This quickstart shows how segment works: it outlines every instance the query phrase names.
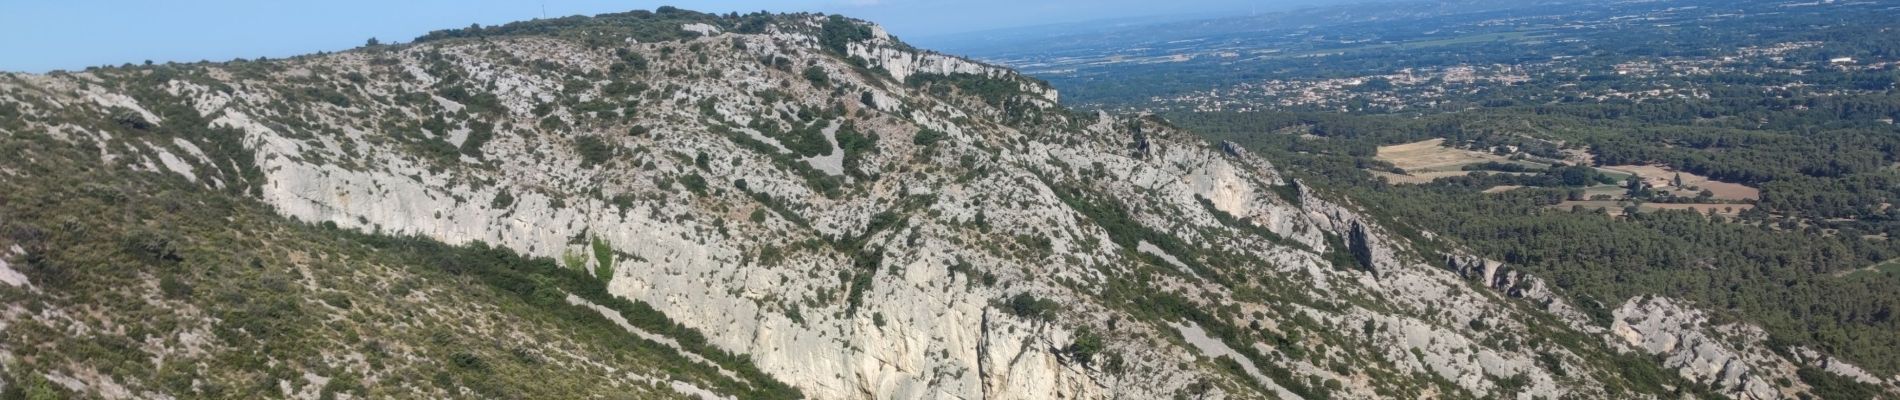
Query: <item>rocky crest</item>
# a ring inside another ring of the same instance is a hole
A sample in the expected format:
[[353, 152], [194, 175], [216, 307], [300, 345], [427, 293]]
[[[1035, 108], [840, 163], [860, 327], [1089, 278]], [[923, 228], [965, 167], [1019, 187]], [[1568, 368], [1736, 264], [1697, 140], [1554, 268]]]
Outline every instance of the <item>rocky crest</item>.
[[[371, 233], [493, 245], [597, 274], [614, 296], [646, 304], [812, 398], [1159, 398], [1197, 394], [1216, 398], [1421, 397], [1669, 397], [1669, 390], [1622, 383], [1628, 348], [1661, 354], [1690, 381], [1717, 383], [1728, 392], [1771, 398], [1801, 391], [1768, 383], [1792, 371], [1777, 356], [1721, 348], [1711, 337], [1677, 332], [1704, 328], [1682, 307], [1661, 299], [1624, 305], [1608, 335], [1534, 278], [1462, 255], [1428, 254], [1343, 200], [1285, 178], [1270, 162], [1226, 144], [1212, 145], [1155, 117], [1076, 114], [1059, 106], [1055, 89], [1006, 69], [910, 48], [864, 22], [816, 15], [724, 17], [695, 15], [630, 33], [611, 19], [568, 21], [570, 28], [526, 34], [497, 29], [444, 33], [419, 43], [280, 60], [0, 77], [0, 102], [30, 117], [6, 135], [34, 132], [76, 145], [96, 142], [99, 165], [236, 193], [291, 219]], [[141, 137], [112, 132], [180, 120], [155, 101], [236, 138], [244, 155], [219, 159], [200, 139]], [[704, 388], [673, 386], [681, 396], [708, 393]]]

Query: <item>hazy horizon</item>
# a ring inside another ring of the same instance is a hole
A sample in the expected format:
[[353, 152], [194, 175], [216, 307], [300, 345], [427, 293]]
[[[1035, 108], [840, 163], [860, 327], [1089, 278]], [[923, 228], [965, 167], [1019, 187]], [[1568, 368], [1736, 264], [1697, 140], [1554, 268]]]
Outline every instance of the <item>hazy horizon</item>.
[[40, 73], [126, 63], [219, 61], [265, 57], [276, 58], [354, 48], [373, 36], [384, 42], [405, 42], [433, 30], [464, 27], [472, 23], [494, 25], [523, 20], [653, 9], [665, 5], [703, 12], [820, 12], [840, 14], [877, 22], [898, 36], [913, 39], [986, 31], [1099, 20], [1187, 15], [1243, 14], [1303, 5], [1330, 3], [1336, 0], [1185, 0], [1163, 3], [1135, 0], [1010, 0], [950, 1], [946, 0], [648, 1], [551, 0], [547, 1], [467, 1], [427, 0], [389, 4], [357, 0], [299, 3], [260, 3], [231, 0], [201, 0], [158, 3], [114, 0], [94, 2], [0, 2], [0, 36], [14, 38], [0, 43], [0, 71]]

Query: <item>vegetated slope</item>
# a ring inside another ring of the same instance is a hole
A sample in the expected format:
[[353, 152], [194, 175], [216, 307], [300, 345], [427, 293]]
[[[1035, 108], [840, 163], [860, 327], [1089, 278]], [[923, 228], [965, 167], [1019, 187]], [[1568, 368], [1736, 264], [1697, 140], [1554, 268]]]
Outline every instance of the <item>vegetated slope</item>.
[[[10, 134], [3, 151], [24, 156], [7, 162], [8, 179], [0, 181], [6, 254], [0, 273], [15, 276], [0, 293], [5, 299], [7, 394], [35, 398], [67, 392], [107, 398], [410, 397], [670, 397], [710, 390], [764, 398], [785, 387], [757, 373], [735, 377], [718, 374], [722, 365], [753, 372], [743, 360], [720, 364], [697, 361], [662, 343], [641, 339], [594, 310], [569, 304], [570, 295], [609, 305], [650, 329], [665, 327], [664, 317], [608, 296], [598, 280], [502, 249], [456, 248], [426, 241], [361, 234], [288, 221], [254, 200], [213, 191], [183, 179], [100, 165], [97, 152], [45, 134]], [[190, 132], [137, 132], [146, 139], [170, 136], [188, 142], [206, 138]], [[205, 158], [214, 164], [240, 161]]]
[[1367, 218], [1346, 200], [1305, 188], [1234, 145], [1211, 145], [1154, 117], [1072, 114], [1047, 85], [1003, 69], [912, 49], [867, 23], [817, 15], [711, 15], [664, 9], [433, 33], [417, 43], [279, 60], [96, 69], [76, 74], [0, 75], [0, 250], [0, 292], [6, 389], [15, 394], [120, 397], [650, 397], [689, 396], [857, 398], [1352, 397], [1673, 397], [1686, 392], [1792, 396], [1824, 378], [1845, 381], [1843, 362], [1811, 379], [1795, 365], [1826, 356], [1774, 354], [1747, 340], [1747, 326], [1699, 324], [1693, 306], [1666, 299], [1630, 302], [1612, 327], [1594, 323], [1535, 279], [1452, 250], [1421, 248]]

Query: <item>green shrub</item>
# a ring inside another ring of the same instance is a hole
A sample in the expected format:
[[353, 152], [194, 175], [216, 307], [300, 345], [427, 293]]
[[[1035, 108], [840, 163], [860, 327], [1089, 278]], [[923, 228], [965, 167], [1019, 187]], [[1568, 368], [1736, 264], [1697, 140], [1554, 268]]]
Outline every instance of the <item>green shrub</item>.
[[612, 247], [605, 241], [596, 236], [592, 241], [591, 245], [593, 253], [597, 263], [595, 269], [595, 276], [603, 281], [611, 280], [614, 272], [614, 253]]
[[1019, 293], [1008, 300], [1006, 304], [1006, 311], [1018, 317], [1047, 321], [1053, 320], [1060, 305], [1051, 300], [1039, 298], [1027, 293]]
[[927, 128], [919, 131], [913, 138], [913, 143], [920, 146], [931, 146], [947, 138], [947, 134], [943, 132]]
[[831, 82], [829, 74], [820, 66], [814, 65], [806, 68], [801, 75], [815, 86], [822, 88], [830, 86]]
[[838, 130], [835, 135], [839, 148], [843, 151], [842, 160], [843, 167], [846, 171], [854, 174], [861, 170], [863, 159], [867, 153], [876, 152], [878, 139], [877, 135], [867, 135], [858, 131], [853, 124], [847, 123]]
[[190, 285], [183, 282], [175, 276], [170, 275], [166, 275], [160, 278], [159, 286], [162, 292], [167, 298], [174, 299], [182, 299], [189, 298], [193, 292], [193, 288]]
[[826, 19], [821, 28], [820, 37], [820, 43], [823, 48], [840, 55], [846, 54], [848, 50], [847, 44], [871, 39], [873, 35], [871, 28], [863, 24], [856, 23], [838, 15], [832, 15]]
[[469, 132], [462, 143], [457, 150], [462, 154], [474, 157], [481, 157], [481, 147], [494, 138], [494, 128], [492, 124], [487, 123], [480, 121], [472, 121], [468, 124]]
[[854, 259], [852, 271], [845, 272], [850, 276], [850, 287], [847, 296], [847, 315], [855, 315], [856, 311], [862, 304], [864, 294], [869, 291], [873, 283], [873, 279], [883, 259], [882, 254], [877, 252], [872, 252], [859, 255]]
[[1071, 344], [1064, 348], [1064, 352], [1084, 366], [1092, 365], [1096, 355], [1106, 348], [1103, 338], [1085, 326], [1078, 331], [1075, 338]]
[[1281, 198], [1296, 207], [1299, 207], [1303, 205], [1301, 194], [1302, 189], [1298, 183], [1290, 182], [1286, 185], [1278, 185], [1270, 186], [1270, 189]]
[[452, 364], [460, 368], [479, 371], [488, 369], [487, 363], [477, 355], [465, 352], [456, 352], [450, 356]]
[[154, 263], [176, 263], [184, 260], [176, 243], [178, 239], [171, 234], [155, 230], [145, 229], [138, 229], [128, 234], [125, 244], [128, 250], [143, 257], [146, 261]]
[[577, 270], [585, 269], [585, 256], [570, 251], [562, 253], [562, 262], [567, 268]]
[[678, 180], [681, 184], [685, 185], [687, 189], [697, 194], [705, 194], [708, 189], [708, 182], [701, 176], [697, 174], [687, 174], [680, 177]]
[[610, 144], [595, 136], [581, 136], [574, 140], [577, 152], [581, 156], [583, 167], [589, 167], [605, 163], [612, 159], [617, 151], [617, 146]]
[[511, 206], [515, 201], [514, 196], [505, 190], [499, 190], [491, 202], [490, 207], [496, 209], [502, 209]]

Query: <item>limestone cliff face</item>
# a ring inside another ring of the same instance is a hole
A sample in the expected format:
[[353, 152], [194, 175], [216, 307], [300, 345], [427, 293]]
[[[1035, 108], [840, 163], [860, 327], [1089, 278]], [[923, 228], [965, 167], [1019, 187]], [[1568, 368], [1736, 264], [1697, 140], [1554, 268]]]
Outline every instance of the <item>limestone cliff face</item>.
[[[910, 49], [881, 32], [828, 50], [823, 16], [781, 16], [759, 29], [723, 19], [680, 25], [681, 39], [657, 41], [587, 35], [525, 35], [442, 40], [261, 63], [198, 65], [161, 88], [211, 124], [238, 134], [259, 176], [230, 176], [189, 142], [101, 148], [105, 165], [186, 176], [208, 188], [253, 185], [247, 194], [300, 221], [456, 243], [482, 242], [600, 272], [614, 295], [646, 303], [813, 398], [918, 398], [1413, 397], [1601, 398], [1649, 395], [1626, 391], [1611, 360], [1631, 347], [1674, 355], [1676, 349], [1644, 338], [1670, 324], [1639, 305], [1619, 313], [1613, 333], [1630, 341], [1549, 341], [1550, 336], [1604, 333], [1535, 279], [1480, 260], [1422, 250], [1349, 203], [1283, 177], [1270, 162], [1228, 145], [1215, 146], [1151, 116], [1087, 115], [1062, 109], [1054, 88], [999, 67]], [[129, 112], [160, 125], [167, 118], [83, 73], [0, 78], [8, 97], [35, 96], [68, 112]], [[1719, 369], [1688, 376], [1720, 380], [1747, 393], [1794, 393], [1765, 386], [1765, 377]], [[106, 134], [48, 126], [69, 141], [110, 141]], [[1718, 360], [1682, 355], [1667, 365], [1701, 372]]]
[[1821, 355], [1812, 349], [1798, 348], [1780, 354], [1769, 347], [1767, 335], [1761, 328], [1741, 323], [1716, 323], [1703, 312], [1682, 301], [1668, 298], [1640, 298], [1630, 300], [1615, 310], [1610, 334], [1640, 351], [1662, 357], [1665, 366], [1677, 370], [1684, 378], [1719, 388], [1726, 394], [1738, 398], [1761, 399], [1795, 398], [1806, 394], [1810, 388], [1796, 374], [1801, 367], [1810, 367], [1864, 383], [1885, 386], [1891, 393], [1894, 383], [1871, 375], [1850, 364]]
[[1690, 382], [1709, 386], [1717, 393], [1735, 398], [1758, 399], [1800, 398], [1811, 395], [1811, 389], [1796, 373], [1804, 366], [1863, 383], [1880, 386], [1893, 393], [1900, 384], [1900, 377], [1884, 379], [1868, 373], [1858, 367], [1807, 348], [1797, 348], [1778, 351], [1770, 346], [1767, 335], [1762, 328], [1739, 322], [1715, 323], [1706, 312], [1685, 301], [1664, 297], [1631, 298], [1612, 311], [1607, 329], [1590, 321], [1589, 317], [1552, 292], [1540, 279], [1512, 269], [1511, 265], [1467, 255], [1452, 255], [1446, 261], [1448, 267], [1469, 281], [1491, 288], [1502, 294], [1536, 305], [1578, 331], [1602, 337], [1612, 349], [1619, 352], [1658, 356], [1663, 366]]
[[872, 67], [884, 69], [895, 81], [904, 82], [916, 75], [972, 75], [1014, 81], [1022, 91], [1033, 94], [1052, 102], [1059, 101], [1059, 92], [1054, 88], [1042, 83], [1032, 81], [1005, 68], [983, 64], [958, 57], [935, 53], [922, 52], [901, 47], [886, 33], [880, 28], [876, 28], [873, 40], [848, 44], [847, 56], [862, 58]]

